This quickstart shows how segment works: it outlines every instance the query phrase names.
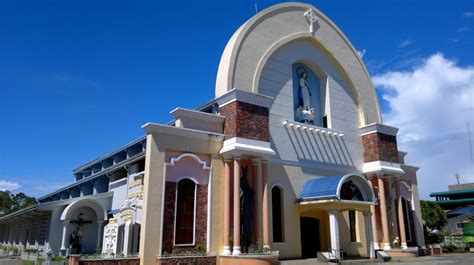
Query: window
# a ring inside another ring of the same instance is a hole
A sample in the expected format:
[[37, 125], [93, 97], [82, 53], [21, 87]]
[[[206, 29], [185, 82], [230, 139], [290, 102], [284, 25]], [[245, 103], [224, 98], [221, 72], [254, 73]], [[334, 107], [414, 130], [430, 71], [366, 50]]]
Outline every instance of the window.
[[194, 236], [195, 204], [196, 184], [192, 181], [188, 179], [185, 179], [178, 182], [177, 188], [177, 192], [175, 229], [175, 245], [190, 245], [194, 244]]
[[350, 210], [349, 213], [349, 218], [350, 234], [351, 242], [357, 242], [356, 225], [356, 212], [352, 210]]
[[283, 206], [282, 201], [283, 197], [282, 194], [282, 190], [278, 187], [276, 186], [272, 188], [272, 213], [273, 235], [273, 242], [284, 242], [283, 233]]

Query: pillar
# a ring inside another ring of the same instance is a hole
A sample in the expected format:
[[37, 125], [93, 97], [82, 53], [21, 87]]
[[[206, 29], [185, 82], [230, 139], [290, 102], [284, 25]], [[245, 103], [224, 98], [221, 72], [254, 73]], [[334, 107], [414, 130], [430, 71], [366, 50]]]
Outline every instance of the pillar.
[[122, 254], [126, 257], [131, 253], [131, 249], [132, 237], [133, 231], [132, 233], [133, 224], [130, 224], [132, 223], [128, 221], [125, 225], [124, 230], [123, 245]]
[[383, 236], [383, 249], [385, 250], [389, 250], [391, 249], [389, 239], [389, 233], [387, 217], [386, 199], [384, 183], [383, 179], [380, 177], [378, 178], [379, 194], [379, 202], [381, 217]]
[[241, 255], [240, 244], [240, 188], [240, 157], [235, 156], [234, 159], [234, 185], [233, 196], [234, 194], [233, 203], [233, 250], [232, 255]]
[[364, 220], [365, 227], [366, 239], [367, 257], [371, 259], [375, 259], [375, 249], [373, 231], [373, 226], [372, 219], [374, 215], [371, 210], [371, 212], [363, 212]]
[[330, 232], [331, 252], [337, 260], [340, 260], [340, 242], [339, 233], [338, 216], [339, 212], [336, 210], [330, 210], [329, 212], [328, 210], [329, 220]]
[[[255, 193], [254, 202], [262, 202], [262, 172], [261, 159], [256, 158], [252, 160], [253, 171], [254, 195]], [[258, 203], [255, 203], [254, 210], [254, 225], [253, 229], [254, 233], [254, 243], [257, 244], [262, 238], [262, 232], [261, 234], [262, 228], [262, 204]]]
[[230, 178], [231, 172], [230, 173], [231, 167], [231, 160], [227, 159], [228, 160], [224, 160], [224, 220], [224, 230], [223, 234], [224, 238], [223, 242], [224, 244], [224, 249], [223, 254], [225, 255], [229, 255], [231, 254], [230, 247], [230, 243], [229, 239], [230, 235], [230, 182], [231, 176]]
[[69, 220], [63, 220], [63, 230], [62, 237], [61, 252], [62, 255], [65, 255], [66, 253], [67, 245], [66, 247], [67, 241], [67, 236], [68, 238], [67, 232], [68, 234], [68, 229]]
[[405, 228], [403, 205], [403, 203], [402, 198], [400, 192], [400, 181], [399, 179], [395, 179], [395, 185], [398, 213], [398, 221], [399, 233], [401, 244], [402, 249], [407, 249], [406, 237]]
[[[377, 222], [375, 205], [370, 205], [371, 217], [372, 228], [373, 242], [373, 246], [374, 250], [380, 249], [380, 247], [378, 243], [378, 235]], [[375, 192], [373, 184], [371, 180], [369, 178], [368, 182], [370, 187], [373, 192], [374, 196], [375, 196], [374, 201], [376, 201], [378, 200], [377, 195], [377, 193]], [[374, 175], [374, 180], [377, 181], [377, 177], [375, 176]]]
[[268, 161], [266, 160], [262, 160], [262, 183], [263, 187], [262, 198], [262, 218], [263, 228], [262, 226], [263, 232], [263, 247], [268, 249], [270, 248], [269, 231], [269, 219], [268, 214], [269, 216], [268, 203]]

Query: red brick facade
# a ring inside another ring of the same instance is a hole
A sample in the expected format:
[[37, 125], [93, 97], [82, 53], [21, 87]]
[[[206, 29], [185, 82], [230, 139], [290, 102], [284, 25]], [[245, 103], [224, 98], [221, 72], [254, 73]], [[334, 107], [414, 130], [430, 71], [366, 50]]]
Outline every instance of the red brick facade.
[[175, 218], [175, 212], [176, 190], [177, 182], [166, 182], [165, 193], [163, 224], [163, 245], [162, 249], [163, 253], [181, 253], [187, 251], [195, 251], [195, 247], [198, 245], [206, 246], [207, 226], [207, 195], [208, 189], [207, 185], [197, 185], [196, 203], [195, 232], [195, 246], [174, 246]]
[[399, 163], [398, 149], [397, 144], [396, 136], [389, 135], [376, 132], [362, 136], [362, 140], [364, 152], [364, 162], [383, 161], [397, 163]]
[[238, 137], [269, 142], [270, 138], [269, 133], [269, 112], [268, 108], [242, 102], [235, 101], [220, 108], [220, 115], [225, 116], [224, 130], [225, 138], [226, 140], [234, 137]]

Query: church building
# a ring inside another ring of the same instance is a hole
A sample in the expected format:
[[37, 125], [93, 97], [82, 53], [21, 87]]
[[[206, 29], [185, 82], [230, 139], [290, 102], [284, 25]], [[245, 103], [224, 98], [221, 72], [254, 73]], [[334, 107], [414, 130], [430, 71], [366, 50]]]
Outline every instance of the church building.
[[405, 163], [406, 153], [397, 149], [397, 128], [383, 123], [378, 99], [370, 76], [360, 56], [342, 31], [327, 17], [312, 5], [300, 3], [284, 3], [272, 6], [260, 12], [241, 25], [230, 39], [223, 52], [217, 73], [214, 98], [195, 109], [176, 108], [170, 112], [174, 119], [170, 124], [147, 123], [142, 127], [146, 135], [113, 152], [74, 169], [75, 182], [39, 199], [40, 204], [0, 218], [0, 241], [7, 245], [39, 246], [57, 255], [101, 252], [103, 256], [138, 255], [142, 264], [156, 264], [161, 257], [188, 252], [204, 252], [216, 255], [217, 264], [252, 264], [252, 254], [282, 259], [323, 257], [332, 260], [350, 257], [375, 258], [375, 250], [383, 250], [390, 256], [416, 255], [425, 247], [416, 175], [417, 167]]

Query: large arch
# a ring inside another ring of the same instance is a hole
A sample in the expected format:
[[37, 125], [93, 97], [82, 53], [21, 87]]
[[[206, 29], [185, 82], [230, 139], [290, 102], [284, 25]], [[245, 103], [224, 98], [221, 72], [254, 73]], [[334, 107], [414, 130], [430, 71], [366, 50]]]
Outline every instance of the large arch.
[[74, 213], [76, 209], [83, 207], [88, 207], [92, 209], [93, 209], [96, 214], [97, 218], [98, 221], [102, 221], [106, 220], [107, 216], [107, 212], [105, 208], [98, 202], [92, 199], [83, 199], [74, 202], [68, 205], [63, 211], [60, 220], [63, 221], [71, 220], [71, 218], [73, 218], [72, 214]]
[[[357, 52], [347, 38], [331, 20], [310, 4], [296, 3], [285, 3], [272, 6], [262, 11], [243, 24], [234, 34], [229, 41], [221, 57], [216, 83], [216, 98], [235, 88], [258, 94], [260, 75], [267, 61], [274, 52], [285, 44], [296, 40], [305, 39], [309, 40], [331, 60], [344, 77], [353, 91], [358, 107], [361, 125], [373, 123], [382, 123], [381, 115], [378, 100], [369, 74]], [[315, 32], [311, 33], [309, 29], [309, 24], [303, 13], [311, 9], [317, 15], [318, 19]]]

